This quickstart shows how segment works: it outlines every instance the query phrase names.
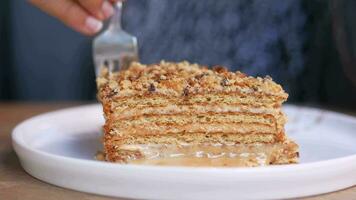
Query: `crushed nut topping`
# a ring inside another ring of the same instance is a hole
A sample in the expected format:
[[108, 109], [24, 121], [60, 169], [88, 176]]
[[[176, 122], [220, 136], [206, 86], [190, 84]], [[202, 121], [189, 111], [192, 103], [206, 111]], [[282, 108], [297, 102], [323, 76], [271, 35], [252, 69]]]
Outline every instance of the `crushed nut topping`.
[[221, 82], [221, 85], [224, 86], [228, 86], [228, 79], [224, 78], [223, 78]]
[[[274, 95], [285, 99], [289, 96], [284, 91], [281, 86], [272, 81], [270, 77], [262, 78], [255, 78], [240, 72], [229, 72], [224, 66], [216, 66], [211, 70], [197, 64], [193, 64], [185, 61], [176, 63], [163, 61], [157, 64], [145, 65], [135, 62], [131, 64], [128, 70], [111, 73], [104, 71], [98, 79], [98, 89], [104, 88], [105, 96], [115, 95], [119, 98], [122, 97], [136, 95], [144, 95], [147, 91], [162, 95], [175, 96], [188, 95], [192, 95], [196, 93], [213, 92], [220, 92], [241, 91], [245, 93], [256, 91], [263, 92], [267, 94]], [[115, 90], [120, 93], [111, 93]]]
[[111, 90], [107, 96], [107, 98], [111, 98], [119, 93], [117, 92], [119, 91], [112, 90], [112, 92]]
[[209, 74], [207, 73], [201, 73], [203, 74], [196, 75], [195, 78], [196, 79], [198, 80], [207, 75]]
[[223, 73], [228, 72], [227, 68], [222, 66], [216, 65], [218, 66], [214, 66], [213, 68], [213, 72], [214, 71], [218, 73]]
[[189, 88], [190, 87], [186, 86], [183, 91], [183, 96], [188, 96], [189, 94]]
[[148, 88], [148, 91], [151, 92], [155, 92], [156, 90], [155, 86], [153, 86], [155, 85], [151, 83]]

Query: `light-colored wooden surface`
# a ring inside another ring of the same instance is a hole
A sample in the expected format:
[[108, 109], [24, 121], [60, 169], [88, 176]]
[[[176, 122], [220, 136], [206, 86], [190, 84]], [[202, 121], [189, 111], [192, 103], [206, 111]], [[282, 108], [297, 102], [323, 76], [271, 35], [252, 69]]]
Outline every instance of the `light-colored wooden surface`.
[[[60, 200], [64, 199], [69, 200], [104, 200], [115, 199], [112, 198], [89, 194], [61, 188], [45, 183], [30, 176], [22, 169], [17, 157], [11, 146], [11, 132], [15, 125], [21, 121], [34, 115], [53, 110], [79, 105], [79, 103], [48, 103], [44, 104], [34, 103], [0, 103], [0, 200]], [[342, 191], [306, 198], [306, 200], [356, 200], [356, 186]]]

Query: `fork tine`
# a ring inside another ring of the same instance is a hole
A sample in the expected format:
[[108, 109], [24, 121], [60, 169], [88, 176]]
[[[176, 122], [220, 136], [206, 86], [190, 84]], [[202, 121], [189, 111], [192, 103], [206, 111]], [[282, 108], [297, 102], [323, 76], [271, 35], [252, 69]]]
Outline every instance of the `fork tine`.
[[110, 27], [94, 39], [93, 44], [93, 55], [96, 69], [95, 69], [97, 77], [99, 75], [103, 65], [106, 61], [109, 72], [112, 72], [127, 69], [129, 65], [132, 61], [137, 61], [138, 59], [137, 39], [127, 33], [121, 29], [120, 20], [121, 22], [121, 8], [118, 4], [116, 12], [112, 18], [108, 27]]

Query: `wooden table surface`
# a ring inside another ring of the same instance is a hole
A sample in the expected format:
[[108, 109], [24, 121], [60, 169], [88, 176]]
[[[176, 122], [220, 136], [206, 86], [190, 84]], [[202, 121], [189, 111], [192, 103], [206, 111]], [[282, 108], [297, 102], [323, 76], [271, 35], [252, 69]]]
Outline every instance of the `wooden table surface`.
[[[34, 115], [49, 111], [78, 105], [83, 103], [48, 103], [44, 104], [34, 103], [0, 103], [0, 199], [3, 200], [60, 200], [76, 200], [80, 199], [85, 200], [103, 200], [116, 199], [84, 193], [62, 188], [45, 183], [30, 176], [23, 170], [15, 153], [12, 148], [10, 135], [13, 128], [21, 121]], [[316, 196], [302, 199], [311, 200], [356, 200], [356, 185], [355, 187], [332, 193]]]

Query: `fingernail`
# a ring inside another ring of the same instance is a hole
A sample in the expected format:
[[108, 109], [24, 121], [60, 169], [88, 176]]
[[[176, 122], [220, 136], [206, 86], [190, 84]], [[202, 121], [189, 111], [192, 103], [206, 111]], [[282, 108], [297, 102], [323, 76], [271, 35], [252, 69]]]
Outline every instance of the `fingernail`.
[[103, 23], [95, 18], [90, 16], [88, 17], [87, 18], [85, 22], [85, 24], [87, 28], [95, 33], [99, 31], [100, 31], [103, 26]]
[[107, 19], [109, 17], [112, 15], [113, 15], [114, 11], [114, 9], [112, 5], [107, 1], [104, 1], [102, 5], [102, 11]]

